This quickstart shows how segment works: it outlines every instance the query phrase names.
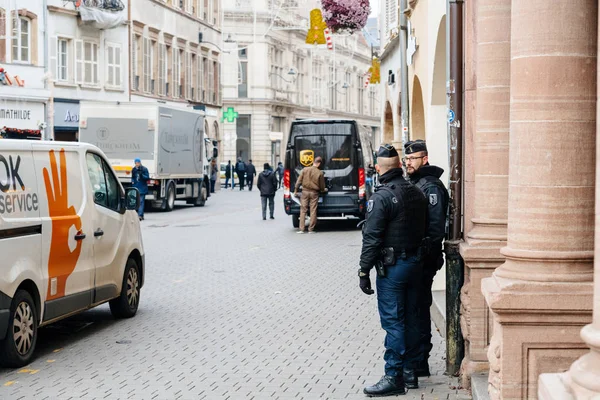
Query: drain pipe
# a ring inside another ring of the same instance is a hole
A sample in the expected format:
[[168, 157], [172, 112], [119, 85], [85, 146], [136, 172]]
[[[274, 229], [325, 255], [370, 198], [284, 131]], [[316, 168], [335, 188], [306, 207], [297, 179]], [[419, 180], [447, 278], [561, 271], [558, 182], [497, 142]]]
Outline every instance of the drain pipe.
[[402, 144], [406, 143], [410, 138], [409, 129], [409, 97], [408, 76], [407, 53], [407, 39], [408, 35], [407, 18], [403, 11], [407, 9], [407, 0], [401, 0], [399, 12], [400, 16], [400, 55], [401, 95], [401, 114]]
[[460, 371], [460, 367], [464, 354], [464, 342], [460, 325], [460, 295], [464, 280], [464, 262], [458, 249], [463, 238], [462, 209], [462, 200], [463, 188], [462, 181], [463, 159], [463, 63], [463, 0], [447, 0], [447, 40], [446, 44], [447, 54], [447, 78], [448, 135], [450, 176], [449, 186], [451, 201], [450, 200], [449, 236], [444, 246], [446, 255], [446, 340], [447, 346], [446, 373], [451, 376], [457, 376]]

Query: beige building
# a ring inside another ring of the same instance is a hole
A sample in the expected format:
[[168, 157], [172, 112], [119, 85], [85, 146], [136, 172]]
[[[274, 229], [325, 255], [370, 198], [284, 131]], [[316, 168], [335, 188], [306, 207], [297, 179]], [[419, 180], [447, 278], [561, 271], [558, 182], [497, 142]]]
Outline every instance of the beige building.
[[209, 137], [221, 141], [220, 117], [222, 96], [221, 87], [221, 75], [222, 23], [221, 0], [137, 0], [131, 2], [131, 24], [130, 71], [131, 101], [160, 101], [170, 105], [200, 109], [206, 111], [205, 129]]
[[231, 107], [238, 115], [234, 121], [224, 123], [224, 161], [241, 157], [246, 161], [251, 158], [254, 164], [262, 167], [263, 163], [268, 162], [275, 165], [283, 159], [288, 132], [291, 122], [297, 119], [312, 118], [333, 118], [356, 119], [358, 123], [371, 128], [374, 146], [378, 144], [380, 102], [376, 85], [365, 86], [365, 75], [371, 64], [371, 50], [362, 35], [344, 36], [333, 35], [334, 49], [305, 44], [310, 9], [317, 7], [316, 2], [308, 0], [276, 2], [269, 0], [254, 0], [250, 1], [226, 0], [224, 4], [224, 34], [226, 38], [223, 70], [224, 94], [224, 111]]

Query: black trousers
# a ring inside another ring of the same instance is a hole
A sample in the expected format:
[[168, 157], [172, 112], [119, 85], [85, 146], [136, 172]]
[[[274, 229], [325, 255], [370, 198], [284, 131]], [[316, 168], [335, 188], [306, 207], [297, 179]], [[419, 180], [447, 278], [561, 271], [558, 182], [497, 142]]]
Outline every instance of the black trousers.
[[433, 347], [432, 343], [431, 320], [430, 308], [432, 304], [432, 286], [434, 278], [437, 272], [443, 264], [442, 250], [436, 248], [431, 251], [429, 255], [425, 258], [423, 266], [423, 273], [420, 280], [419, 295], [419, 321], [418, 321], [420, 341], [420, 350], [423, 361], [427, 361]]
[[249, 189], [251, 191], [253, 187], [253, 183], [254, 177], [253, 175], [250, 175], [246, 177], [246, 182]]
[[240, 188], [240, 190], [242, 190], [244, 189], [245, 177], [243, 176], [243, 172], [242, 174], [238, 174], [238, 181]]

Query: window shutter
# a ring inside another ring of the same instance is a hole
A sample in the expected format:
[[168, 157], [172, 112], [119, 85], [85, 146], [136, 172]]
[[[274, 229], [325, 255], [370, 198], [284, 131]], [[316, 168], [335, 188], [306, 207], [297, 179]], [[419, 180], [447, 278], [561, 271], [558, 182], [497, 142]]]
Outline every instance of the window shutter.
[[50, 71], [52, 74], [55, 81], [58, 80], [59, 75], [58, 73], [57, 60], [58, 38], [54, 36], [50, 38], [49, 54], [50, 58]]
[[119, 87], [119, 89], [122, 85], [121, 84], [121, 47], [114, 47], [114, 80], [115, 86]]
[[6, 62], [6, 13], [2, 11], [0, 11], [0, 63], [2, 63]]
[[83, 84], [83, 41], [79, 40], [75, 40], [75, 79], [77, 84]]
[[165, 45], [161, 43], [157, 46], [159, 46], [158, 59], [158, 66], [157, 64], [158, 72], [158, 95], [164, 95], [164, 82], [165, 76], [164, 72], [165, 68], [165, 53], [164, 55]]
[[131, 53], [131, 86], [133, 90], [137, 90], [138, 89], [135, 84], [136, 80], [137, 70], [137, 45], [136, 36], [132, 34]]

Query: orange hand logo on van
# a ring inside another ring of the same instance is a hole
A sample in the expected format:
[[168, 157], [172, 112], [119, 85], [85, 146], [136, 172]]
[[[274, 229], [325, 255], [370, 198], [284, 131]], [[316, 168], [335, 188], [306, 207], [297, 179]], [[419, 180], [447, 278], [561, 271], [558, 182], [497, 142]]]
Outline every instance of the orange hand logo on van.
[[[49, 151], [52, 181], [47, 168], [43, 168], [43, 173], [48, 203], [49, 212], [52, 222], [52, 233], [49, 256], [48, 269], [49, 278], [48, 283], [47, 300], [64, 297], [67, 278], [71, 275], [75, 268], [81, 252], [81, 241], [77, 241], [75, 250], [71, 251], [69, 244], [69, 235], [72, 225], [81, 233], [81, 220], [73, 206], [69, 206], [68, 199], [68, 190], [66, 156], [63, 148], [60, 152], [60, 168], [58, 168], [54, 150]], [[56, 293], [52, 294], [51, 288], [53, 279], [57, 279]]]

